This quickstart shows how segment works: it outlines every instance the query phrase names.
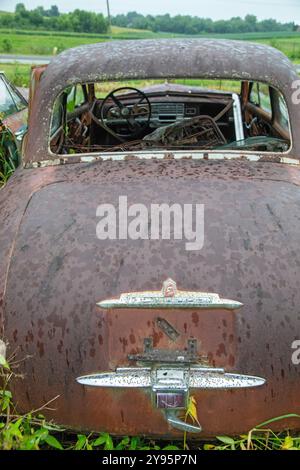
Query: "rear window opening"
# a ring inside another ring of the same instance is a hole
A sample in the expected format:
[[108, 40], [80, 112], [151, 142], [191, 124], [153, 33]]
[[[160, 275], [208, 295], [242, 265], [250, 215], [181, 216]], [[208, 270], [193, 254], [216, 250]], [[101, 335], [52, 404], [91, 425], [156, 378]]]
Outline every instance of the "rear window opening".
[[187, 150], [191, 151], [210, 150], [225, 152], [231, 151], [284, 153], [289, 150], [291, 143], [288, 110], [283, 96], [280, 92], [264, 83], [246, 81], [178, 79], [174, 80], [138, 80], [122, 82], [108, 82], [81, 84], [65, 89], [56, 100], [53, 110], [50, 134], [50, 149], [52, 153], [59, 155], [89, 154], [94, 153], [168, 150], [173, 151]]

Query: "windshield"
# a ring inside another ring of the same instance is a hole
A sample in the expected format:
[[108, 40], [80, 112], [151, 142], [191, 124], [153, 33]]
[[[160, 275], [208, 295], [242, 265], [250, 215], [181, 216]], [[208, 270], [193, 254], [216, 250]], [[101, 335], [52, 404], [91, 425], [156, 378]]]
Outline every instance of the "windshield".
[[5, 118], [8, 116], [24, 109], [27, 105], [25, 101], [19, 94], [15, 89], [6, 79], [1, 73], [0, 76], [0, 117]]
[[50, 148], [53, 153], [66, 155], [111, 152], [145, 151], [162, 150], [235, 150], [269, 152], [286, 152], [290, 146], [289, 121], [288, 113], [283, 96], [265, 83], [216, 80], [195, 80], [179, 79], [170, 81], [166, 80], [156, 80], [83, 84], [68, 88], [58, 97], [53, 110], [50, 137]]

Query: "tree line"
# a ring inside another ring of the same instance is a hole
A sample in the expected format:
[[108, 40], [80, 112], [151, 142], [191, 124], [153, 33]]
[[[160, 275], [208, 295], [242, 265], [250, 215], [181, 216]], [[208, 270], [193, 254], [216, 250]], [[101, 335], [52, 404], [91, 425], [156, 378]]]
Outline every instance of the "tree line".
[[98, 33], [100, 34], [107, 33], [108, 29], [108, 22], [102, 13], [95, 13], [77, 9], [69, 13], [60, 13], [58, 8], [55, 4], [48, 10], [47, 10], [40, 6], [32, 10], [27, 10], [23, 3], [18, 3], [15, 8], [15, 13], [8, 13], [2, 12], [0, 16], [0, 25], [2, 28], [23, 29], [33, 29], [78, 32], [91, 33]]
[[234, 17], [228, 20], [220, 20], [214, 21], [208, 18], [193, 17], [186, 15], [179, 15], [172, 17], [168, 14], [154, 16], [150, 15], [145, 16], [136, 12], [130, 12], [126, 14], [120, 14], [112, 17], [112, 24], [122, 27], [128, 27], [136, 29], [146, 29], [155, 32], [159, 31], [180, 34], [224, 33], [237, 33], [258, 32], [281, 31], [292, 31], [296, 29], [296, 25], [292, 22], [288, 23], [281, 23], [273, 19], [269, 19], [258, 21], [256, 16], [248, 14], [244, 18], [238, 17]]
[[[135, 12], [128, 12], [130, 13], [116, 15], [111, 18], [112, 24], [116, 26], [129, 28], [149, 30], [155, 32], [162, 32], [193, 35], [207, 33], [239, 33], [258, 32], [281, 31], [292, 31], [298, 29], [294, 22], [284, 23], [279, 22], [273, 19], [268, 19], [259, 21], [255, 15], [246, 15], [245, 18], [238, 17], [234, 17], [228, 20], [220, 20], [214, 21], [211, 19], [185, 15], [170, 16], [169, 14], [153, 16], [151, 15], [145, 15]], [[23, 29], [38, 29], [75, 32], [90, 33], [108, 33], [109, 26], [107, 20], [102, 13], [95, 13], [77, 9], [69, 13], [60, 13], [58, 7], [54, 5], [47, 9], [41, 6], [31, 10], [27, 10], [23, 3], [17, 3], [14, 13], [8, 13], [2, 12], [0, 16], [0, 26], [4, 28]]]

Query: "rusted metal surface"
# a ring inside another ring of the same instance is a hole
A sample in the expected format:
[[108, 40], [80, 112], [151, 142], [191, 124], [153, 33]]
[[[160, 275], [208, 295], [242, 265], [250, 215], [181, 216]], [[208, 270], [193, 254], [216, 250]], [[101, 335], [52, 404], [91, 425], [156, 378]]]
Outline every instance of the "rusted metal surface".
[[26, 125], [27, 123], [28, 110], [26, 107], [26, 109], [11, 115], [4, 119], [3, 122], [8, 129], [14, 134], [22, 127]]
[[[207, 357], [210, 364], [227, 370], [266, 378], [267, 384], [255, 390], [195, 391], [204, 436], [244, 432], [268, 418], [300, 410], [299, 395], [300, 367], [291, 363], [291, 345], [300, 330], [300, 292], [299, 288], [300, 266], [299, 237], [300, 202], [300, 171], [298, 167], [265, 162], [185, 160], [131, 160], [118, 162], [107, 161], [27, 170], [19, 169], [0, 193], [0, 315], [5, 341], [9, 342], [8, 353], [17, 350], [19, 358], [31, 355], [19, 367], [25, 378], [14, 383], [14, 390], [20, 411], [36, 408], [57, 395], [56, 410], [44, 412], [59, 423], [78, 429], [104, 430], [118, 434], [181, 435], [169, 427], [161, 410], [154, 408], [148, 391], [127, 389], [115, 391], [82, 387], [75, 382], [75, 378], [88, 373], [113, 370], [117, 367], [134, 365], [127, 355], [143, 353], [145, 338], [153, 338], [153, 348], [175, 350], [184, 348], [190, 338], [197, 339], [199, 354]], [[184, 250], [184, 241], [164, 240], [96, 240], [96, 206], [104, 202], [117, 205], [119, 194], [127, 194], [129, 203], [205, 203], [205, 242], [202, 250], [195, 253]], [[169, 276], [176, 280], [179, 289], [213, 292], [244, 303], [240, 311], [193, 309], [181, 310], [101, 309], [95, 304], [102, 299], [118, 297], [124, 292], [155, 290]], [[167, 320], [181, 336], [174, 343], [158, 326], [157, 317]], [[299, 427], [298, 421], [289, 421], [289, 427]], [[279, 429], [287, 423], [277, 423]]]
[[150, 134], [145, 136], [142, 142], [140, 144], [141, 149], [153, 146], [161, 147], [170, 145], [170, 147], [174, 146], [180, 147], [193, 142], [201, 145], [201, 149], [212, 148], [215, 146], [223, 144], [227, 142], [224, 136], [216, 124], [214, 119], [209, 116], [196, 116], [198, 117], [191, 118], [188, 123], [175, 123], [157, 129]]
[[66, 86], [78, 83], [90, 83], [107, 80], [163, 78], [191, 78], [252, 80], [266, 83], [280, 90], [285, 98], [290, 115], [292, 140], [293, 144], [287, 156], [299, 158], [300, 152], [300, 136], [298, 130], [298, 122], [300, 122], [300, 107], [292, 102], [293, 82], [299, 78], [296, 70], [290, 61], [278, 50], [264, 45], [237, 41], [206, 39], [176, 39], [170, 40], [119, 41], [83, 46], [69, 50], [55, 57], [42, 75], [30, 113], [30, 129], [24, 159], [25, 164], [52, 160], [56, 158], [49, 150], [49, 133], [52, 109], [56, 98]]
[[[290, 412], [300, 413], [300, 366], [293, 365], [291, 345], [300, 330], [300, 254], [299, 250], [300, 214], [300, 136], [299, 132], [300, 110], [291, 101], [291, 84], [298, 76], [289, 61], [277, 50], [260, 45], [241, 42], [206, 40], [162, 40], [91, 45], [66, 52], [54, 59], [49, 66], [35, 69], [30, 93], [30, 129], [23, 163], [30, 169], [19, 168], [0, 193], [0, 320], [1, 338], [8, 344], [7, 355], [16, 350], [21, 362], [19, 371], [25, 378], [14, 381], [13, 388], [20, 411], [28, 411], [59, 395], [54, 411], [45, 410], [45, 414], [57, 422], [75, 429], [106, 431], [116, 434], [146, 434], [156, 436], [180, 435], [169, 426], [162, 411], [154, 407], [149, 390], [128, 388], [116, 390], [84, 387], [76, 383], [76, 378], [86, 374], [136, 366], [141, 361], [175, 362], [180, 355], [206, 366], [266, 378], [266, 384], [256, 389], [217, 391], [196, 389], [192, 392], [197, 401], [204, 436], [243, 433], [264, 420]], [[149, 152], [145, 155], [123, 154], [118, 161], [109, 161], [110, 155], [56, 157], [49, 152], [48, 145], [51, 111], [55, 98], [66, 86], [74, 83], [149, 77], [154, 78], [189, 77], [250, 79], [268, 83], [283, 92], [289, 109], [293, 141], [291, 151], [284, 155], [265, 155], [211, 152], [201, 152], [196, 159], [188, 153]], [[183, 240], [98, 240], [96, 236], [96, 207], [104, 202], [118, 206], [119, 195], [127, 195], [128, 204], [205, 204], [205, 243], [199, 252], [186, 252]], [[177, 280], [178, 288], [169, 279], [162, 293], [172, 303], [181, 290], [219, 293], [220, 299], [233, 299], [238, 302], [232, 310], [216, 302], [213, 309], [197, 305], [192, 308], [161, 308], [161, 304], [148, 308], [125, 308], [117, 302], [109, 307], [97, 303], [106, 299], [119, 299], [121, 294], [157, 290], [163, 280], [169, 277]], [[297, 420], [288, 422], [291, 428], [300, 427]], [[273, 427], [284, 428], [287, 423], [279, 422]], [[178, 418], [169, 415], [170, 423]], [[157, 399], [166, 399], [166, 393]]]
[[31, 77], [29, 91], [29, 111], [31, 111], [35, 97], [35, 93], [38, 87], [44, 72], [47, 68], [47, 65], [40, 65], [38, 66], [33, 66], [31, 72]]

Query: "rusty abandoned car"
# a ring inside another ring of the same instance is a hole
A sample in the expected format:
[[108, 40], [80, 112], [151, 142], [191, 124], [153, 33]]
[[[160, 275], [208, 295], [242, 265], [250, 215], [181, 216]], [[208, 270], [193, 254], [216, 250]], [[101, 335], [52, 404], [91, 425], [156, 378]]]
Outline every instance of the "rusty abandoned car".
[[[34, 70], [29, 111], [29, 130], [25, 137], [21, 165], [0, 193], [0, 303], [1, 337], [7, 346], [7, 356], [14, 354], [21, 362], [12, 388], [20, 411], [34, 410], [58, 395], [46, 417], [74, 429], [104, 431], [117, 435], [182, 436], [183, 429], [204, 437], [245, 432], [263, 421], [283, 414], [300, 412], [300, 366], [293, 358], [293, 345], [300, 335], [300, 164], [300, 105], [292, 98], [298, 76], [291, 62], [279, 51], [259, 44], [204, 39], [111, 42], [80, 47], [59, 54], [46, 68]], [[120, 225], [117, 237], [97, 237], [98, 205], [118, 207], [121, 195], [131, 207], [202, 205], [203, 211], [203, 240], [198, 249], [187, 249], [185, 237], [176, 237], [171, 223], [170, 237], [149, 237], [147, 232], [130, 238]], [[184, 413], [190, 397], [196, 399], [199, 423], [184, 422]], [[274, 422], [274, 429], [299, 427], [298, 419]]]

